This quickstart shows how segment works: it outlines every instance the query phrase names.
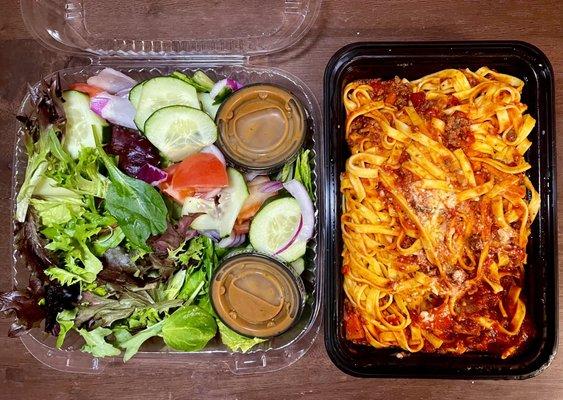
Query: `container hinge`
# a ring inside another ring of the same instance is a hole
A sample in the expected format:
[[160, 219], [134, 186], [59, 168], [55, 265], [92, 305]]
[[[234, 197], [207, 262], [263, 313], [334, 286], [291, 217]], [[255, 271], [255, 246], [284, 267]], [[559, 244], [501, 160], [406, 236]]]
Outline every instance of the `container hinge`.
[[168, 65], [173, 66], [204, 66], [227, 65], [240, 66], [248, 64], [249, 56], [241, 55], [227, 55], [205, 54], [167, 54], [165, 58], [160, 55], [142, 54], [133, 55], [129, 54], [120, 54], [117, 52], [114, 54], [91, 58], [92, 65], [100, 65], [141, 66], [164, 66]]

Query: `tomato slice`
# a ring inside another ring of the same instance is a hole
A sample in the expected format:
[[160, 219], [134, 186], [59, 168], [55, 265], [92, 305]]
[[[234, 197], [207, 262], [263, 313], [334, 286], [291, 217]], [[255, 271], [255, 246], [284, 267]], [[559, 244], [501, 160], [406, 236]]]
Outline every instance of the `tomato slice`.
[[69, 86], [70, 89], [73, 90], [89, 95], [91, 97], [93, 97], [100, 93], [104, 92], [104, 90], [86, 83], [74, 83]]
[[176, 189], [169, 185], [165, 183], [164, 183], [159, 186], [162, 192], [166, 193], [168, 195], [178, 202], [182, 204], [183, 204], [186, 198], [191, 197], [195, 194], [195, 190], [191, 189], [176, 190]]
[[160, 183], [158, 186], [160, 190], [168, 195], [178, 202], [183, 203], [186, 198], [195, 195], [195, 189], [187, 189], [179, 190], [175, 189], [172, 185], [172, 177], [179, 164], [173, 164], [166, 169], [168, 176], [166, 181]]
[[190, 188], [194, 189], [203, 188], [219, 188], [228, 186], [228, 177], [225, 166], [215, 155], [207, 153], [196, 153], [186, 158], [179, 164], [173, 170], [171, 183], [173, 188], [177, 190]]

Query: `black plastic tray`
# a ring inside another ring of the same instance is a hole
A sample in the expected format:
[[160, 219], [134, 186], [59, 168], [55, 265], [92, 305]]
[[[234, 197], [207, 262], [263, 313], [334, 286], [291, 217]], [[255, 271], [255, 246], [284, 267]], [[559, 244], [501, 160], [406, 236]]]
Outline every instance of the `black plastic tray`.
[[[359, 43], [348, 45], [337, 52], [327, 64], [324, 80], [324, 99], [325, 137], [328, 142], [326, 159], [330, 178], [327, 189], [328, 232], [332, 235], [327, 260], [332, 260], [326, 269], [325, 290], [325, 346], [330, 357], [337, 367], [348, 374], [363, 377], [446, 378], [471, 379], [525, 379], [537, 375], [549, 365], [556, 353], [558, 325], [557, 283], [557, 268], [556, 172], [553, 73], [549, 61], [539, 49], [524, 42], [504, 41], [484, 42], [429, 42]], [[528, 111], [538, 122], [529, 138], [533, 143], [527, 154], [527, 160], [532, 166], [528, 176], [541, 195], [541, 210], [533, 225], [528, 247], [528, 261], [524, 291], [527, 308], [535, 327], [536, 334], [520, 354], [505, 360], [491, 354], [471, 353], [460, 355], [417, 353], [397, 357], [399, 349], [376, 349], [369, 346], [353, 344], [345, 339], [343, 324], [343, 301], [345, 296], [342, 288], [341, 263], [342, 242], [340, 224], [341, 196], [339, 192], [339, 176], [349, 155], [344, 138], [345, 112], [341, 97], [344, 86], [351, 81], [364, 78], [390, 79], [396, 76], [414, 79], [445, 68], [469, 68], [473, 70], [486, 65], [493, 69], [516, 76], [525, 81], [522, 101], [529, 106]]]

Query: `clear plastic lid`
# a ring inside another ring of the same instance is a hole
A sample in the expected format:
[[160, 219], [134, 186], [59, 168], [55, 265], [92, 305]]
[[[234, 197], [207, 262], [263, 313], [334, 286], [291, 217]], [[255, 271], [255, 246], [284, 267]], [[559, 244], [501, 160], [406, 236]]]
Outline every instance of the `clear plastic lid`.
[[184, 58], [197, 55], [242, 55], [246, 56], [276, 52], [289, 47], [300, 39], [311, 27], [320, 9], [321, 0], [284, 0], [265, 2], [261, 0], [239, 0], [198, 2], [183, 0], [141, 0], [125, 2], [113, 0], [21, 0], [23, 18], [27, 27], [43, 44], [52, 49], [78, 55], [102, 57], [115, 56], [131, 58]]

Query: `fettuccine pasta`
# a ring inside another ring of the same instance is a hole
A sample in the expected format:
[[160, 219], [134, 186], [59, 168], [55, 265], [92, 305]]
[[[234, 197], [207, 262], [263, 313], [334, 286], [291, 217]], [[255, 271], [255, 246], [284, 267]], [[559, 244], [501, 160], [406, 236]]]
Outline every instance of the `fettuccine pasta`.
[[522, 294], [527, 243], [531, 225], [540, 208], [540, 196], [524, 173], [530, 168], [524, 157], [531, 144], [528, 136], [536, 124], [520, 100], [524, 81], [483, 67], [476, 71], [451, 69], [440, 71], [413, 81], [396, 78], [390, 81], [372, 80], [353, 81], [344, 88], [343, 99], [347, 117], [345, 131], [351, 155], [341, 176], [344, 291], [347, 297], [345, 315], [346, 334], [349, 340], [372, 345], [377, 348], [398, 347], [410, 352], [452, 352], [481, 351], [499, 354], [504, 358], [514, 354], [532, 334]]

